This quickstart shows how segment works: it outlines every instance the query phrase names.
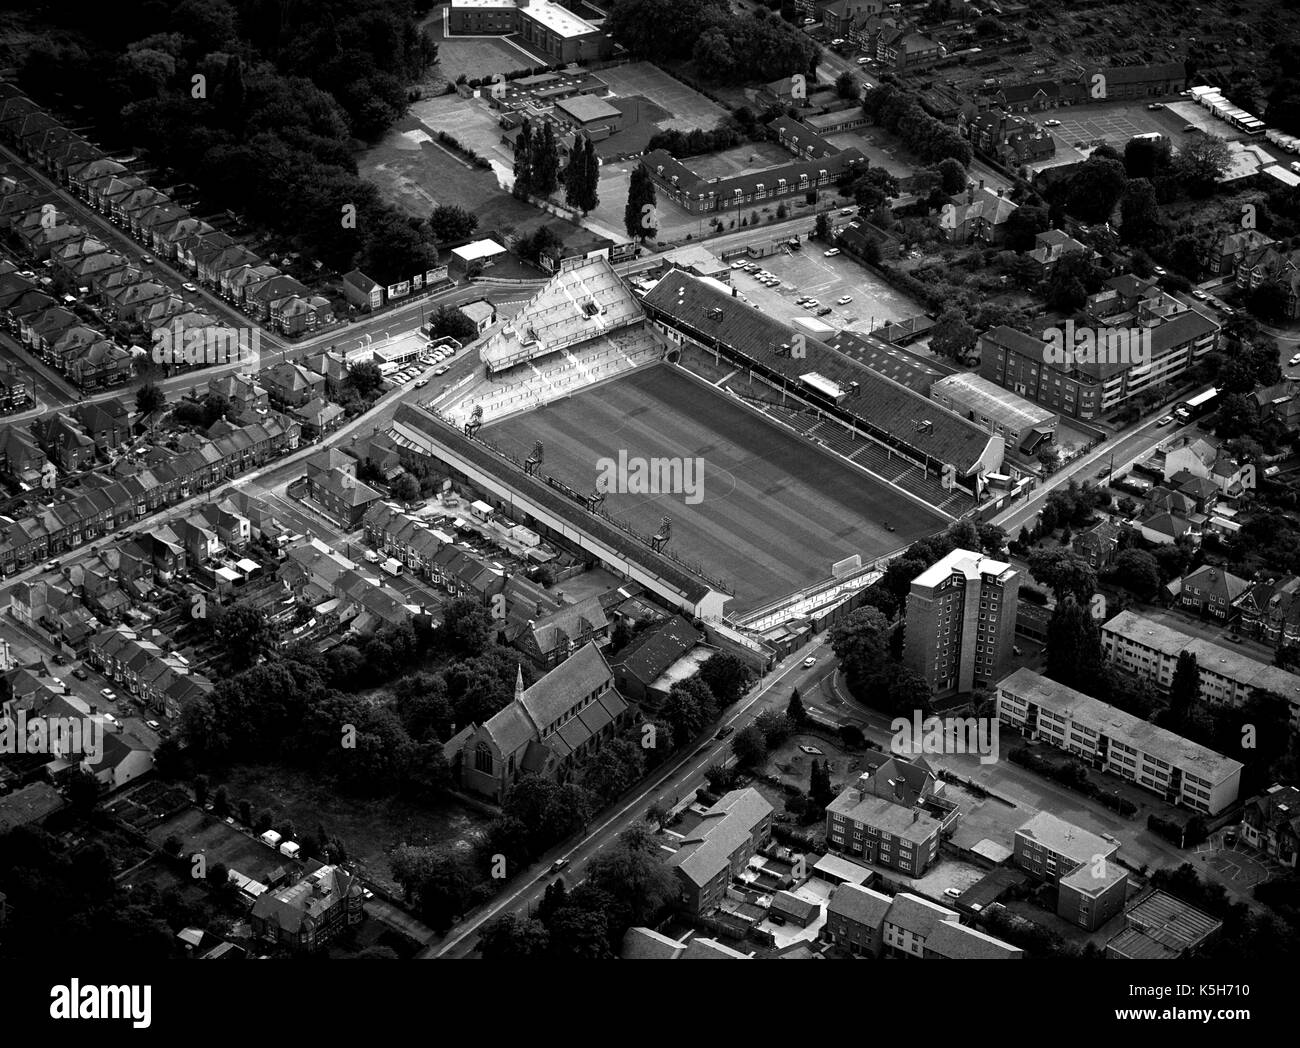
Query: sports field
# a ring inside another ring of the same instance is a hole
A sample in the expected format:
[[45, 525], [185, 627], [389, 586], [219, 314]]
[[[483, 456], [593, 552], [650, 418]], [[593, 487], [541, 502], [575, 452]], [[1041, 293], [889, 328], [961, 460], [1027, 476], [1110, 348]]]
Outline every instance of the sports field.
[[723, 393], [712, 391], [665, 365], [641, 370], [531, 412], [483, 428], [486, 438], [525, 459], [538, 439], [544, 443], [544, 472], [585, 493], [595, 490], [601, 458], [657, 459], [698, 460], [684, 492], [665, 494], [614, 492], [606, 496], [606, 511], [642, 532], [653, 534], [665, 514], [673, 519], [671, 550], [727, 582], [736, 592], [729, 611], [746, 611], [829, 575], [832, 562], [858, 552], [866, 561], [942, 528], [946, 522], [889, 487], [875, 481], [744, 408]]

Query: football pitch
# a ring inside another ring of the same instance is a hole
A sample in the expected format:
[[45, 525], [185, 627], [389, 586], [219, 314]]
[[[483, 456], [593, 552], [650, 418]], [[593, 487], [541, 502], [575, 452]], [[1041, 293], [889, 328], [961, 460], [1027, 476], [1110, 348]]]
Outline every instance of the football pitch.
[[[485, 438], [524, 459], [539, 439], [545, 448], [542, 471], [584, 493], [595, 491], [604, 459], [616, 462], [626, 455], [626, 482], [606, 495], [605, 510], [644, 534], [654, 534], [663, 516], [672, 518], [670, 550], [726, 582], [736, 592], [729, 611], [744, 612], [828, 576], [833, 562], [856, 553], [866, 562], [943, 527], [947, 521], [890, 487], [875, 480], [741, 406], [724, 393], [707, 388], [666, 365], [644, 369], [517, 417], [483, 427]], [[636, 464], [658, 459], [677, 460], [681, 483], [676, 493], [639, 491]]]

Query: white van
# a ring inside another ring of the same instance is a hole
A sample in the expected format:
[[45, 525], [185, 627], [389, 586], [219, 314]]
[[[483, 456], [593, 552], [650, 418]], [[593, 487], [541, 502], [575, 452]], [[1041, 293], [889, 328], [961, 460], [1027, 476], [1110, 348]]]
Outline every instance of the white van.
[[393, 577], [401, 575], [403, 567], [402, 563], [394, 558], [390, 558], [381, 565], [381, 570]]

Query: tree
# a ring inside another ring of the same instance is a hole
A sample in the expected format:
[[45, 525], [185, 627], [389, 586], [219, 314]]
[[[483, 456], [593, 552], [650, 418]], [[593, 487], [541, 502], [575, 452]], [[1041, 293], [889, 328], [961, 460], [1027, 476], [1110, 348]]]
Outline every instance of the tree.
[[834, 800], [834, 793], [829, 774], [829, 767], [827, 763], [821, 763], [814, 759], [810, 771], [810, 778], [809, 801], [819, 813]]
[[405, 504], [409, 504], [416, 501], [420, 495], [420, 486], [416, 478], [409, 473], [403, 472], [390, 486], [390, 496]]
[[1150, 597], [1160, 585], [1160, 575], [1158, 562], [1152, 554], [1144, 550], [1130, 548], [1121, 551], [1116, 558], [1115, 570], [1116, 580], [1139, 596]]
[[829, 213], [825, 211], [817, 212], [813, 237], [820, 241], [829, 243], [832, 238], [832, 227]]
[[163, 407], [166, 402], [166, 397], [162, 390], [153, 382], [146, 382], [138, 389], [136, 397], [136, 405], [137, 413], [142, 416], [148, 416]]
[[945, 194], [951, 196], [960, 193], [966, 188], [967, 180], [966, 168], [957, 160], [949, 157], [941, 160], [936, 169], [939, 176], [942, 190]]
[[774, 749], [779, 746], [789, 738], [793, 726], [784, 712], [774, 709], [768, 709], [759, 714], [755, 721], [755, 725], [763, 736], [767, 749]]
[[661, 714], [670, 727], [674, 747], [682, 746], [699, 734], [716, 716], [716, 704], [712, 693], [707, 684], [697, 677], [672, 686], [661, 710]]
[[448, 651], [464, 656], [476, 656], [486, 651], [491, 638], [491, 624], [485, 608], [477, 601], [470, 598], [457, 598], [446, 605], [443, 611], [443, 622], [438, 632], [439, 640]]
[[786, 711], [786, 715], [790, 722], [796, 729], [803, 726], [808, 721], [808, 716], [797, 687], [792, 690]]
[[750, 769], [754, 768], [761, 764], [767, 755], [767, 746], [761, 730], [755, 725], [750, 725], [738, 732], [732, 741], [731, 749], [740, 767]]
[[625, 738], [616, 738], [605, 745], [586, 761], [582, 769], [582, 786], [603, 802], [612, 801], [634, 785], [641, 777], [644, 771], [644, 759], [642, 747]]
[[620, 942], [628, 927], [650, 925], [656, 922], [660, 914], [677, 895], [676, 879], [671, 870], [661, 861], [659, 845], [653, 835], [642, 825], [633, 825], [620, 834], [617, 843], [612, 850], [593, 859], [588, 865], [585, 889], [606, 894], [613, 903], [607, 911], [612, 941]]
[[200, 774], [194, 778], [193, 786], [195, 801], [197, 805], [202, 806], [206, 804], [209, 793], [210, 784], [207, 776]]
[[973, 353], [978, 337], [977, 331], [967, 321], [960, 309], [948, 309], [938, 318], [932, 331], [930, 347], [933, 352], [962, 362]]
[[1156, 241], [1161, 228], [1158, 206], [1151, 182], [1143, 177], [1129, 181], [1121, 202], [1121, 236], [1124, 243], [1152, 247]]
[[372, 361], [350, 364], [345, 384], [350, 388], [356, 391], [359, 396], [366, 398], [379, 391], [383, 383], [383, 376], [378, 365]]
[[1091, 223], [1103, 223], [1108, 221], [1125, 188], [1126, 176], [1123, 164], [1119, 160], [1093, 155], [1063, 185], [1066, 209], [1081, 220]]
[[550, 949], [550, 933], [543, 922], [520, 914], [508, 913], [484, 925], [478, 935], [478, 953], [482, 958], [492, 960], [523, 959], [533, 960], [545, 957]]
[[1070, 594], [1058, 604], [1048, 624], [1046, 640], [1046, 676], [1068, 687], [1091, 692], [1102, 665], [1100, 630], [1087, 605], [1078, 603]]
[[1031, 552], [1028, 559], [1031, 574], [1035, 580], [1051, 588], [1059, 603], [1069, 596], [1085, 605], [1096, 591], [1096, 574], [1084, 558], [1065, 547], [1057, 547], [1049, 549], [1036, 549]]
[[1231, 156], [1225, 139], [1209, 134], [1192, 135], [1190, 141], [1185, 143], [1174, 158], [1172, 166], [1174, 175], [1181, 181], [1193, 195], [1207, 195], [1214, 187], [1218, 178], [1228, 170], [1231, 162]]
[[1191, 714], [1200, 693], [1200, 672], [1197, 658], [1194, 653], [1184, 651], [1179, 653], [1169, 691], [1168, 717], [1171, 727], [1181, 727], [1187, 725], [1191, 718]]
[[429, 218], [430, 229], [435, 238], [440, 242], [457, 241], [468, 237], [478, 228], [479, 220], [473, 213], [457, 205], [444, 204], [435, 207]]
[[643, 243], [646, 239], [656, 237], [658, 232], [655, 205], [657, 199], [654, 184], [648, 171], [639, 164], [632, 170], [624, 216], [624, 227], [629, 237], [635, 238]]
[[230, 804], [228, 792], [226, 787], [223, 785], [217, 788], [213, 798], [213, 813], [215, 817], [223, 819], [227, 817], [230, 813]]
[[557, 188], [559, 172], [559, 159], [558, 146], [552, 122], [548, 121], [543, 124], [539, 141], [534, 141], [531, 169], [531, 190], [542, 197], [550, 196]]
[[565, 174], [566, 201], [584, 213], [594, 210], [599, 204], [598, 188], [600, 163], [593, 142], [586, 136], [580, 136], [575, 142]]
[[748, 689], [752, 681], [753, 674], [744, 663], [734, 655], [724, 652], [717, 652], [708, 658], [702, 665], [698, 673], [700, 679], [707, 685], [719, 708], [725, 709], [741, 699]]
[[851, 71], [845, 70], [836, 78], [835, 86], [838, 97], [844, 99], [856, 99], [860, 97], [862, 89], [857, 78]]
[[[874, 694], [878, 702], [879, 691], [884, 684], [890, 660], [888, 643], [890, 627], [883, 614], [875, 607], [864, 607], [854, 611], [847, 620], [834, 628], [831, 633], [832, 647], [845, 672], [849, 688], [858, 697], [868, 702], [868, 696]], [[912, 577], [920, 572], [913, 572]]]
[[429, 316], [428, 325], [431, 336], [435, 338], [450, 337], [462, 343], [470, 341], [477, 337], [478, 331], [474, 321], [458, 308], [448, 305], [438, 306]]
[[277, 631], [262, 608], [240, 601], [228, 607], [216, 605], [209, 615], [215, 637], [222, 646], [228, 661], [236, 673], [254, 666], [266, 655], [275, 650], [278, 642]]
[[533, 158], [534, 144], [532, 122], [525, 118], [515, 142], [513, 172], [515, 177], [514, 190], [516, 196], [526, 196], [531, 193], [534, 181], [533, 170]]

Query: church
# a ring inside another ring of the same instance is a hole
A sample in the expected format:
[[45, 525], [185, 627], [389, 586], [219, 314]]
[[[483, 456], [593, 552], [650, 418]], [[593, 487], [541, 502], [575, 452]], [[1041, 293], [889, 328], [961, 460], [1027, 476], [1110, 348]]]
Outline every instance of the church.
[[590, 642], [526, 690], [519, 670], [514, 701], [467, 734], [461, 754], [461, 785], [466, 789], [502, 802], [511, 785], [524, 774], [535, 774], [561, 782], [567, 781], [578, 765], [632, 722], [632, 708], [614, 687], [613, 674], [596, 644]]

